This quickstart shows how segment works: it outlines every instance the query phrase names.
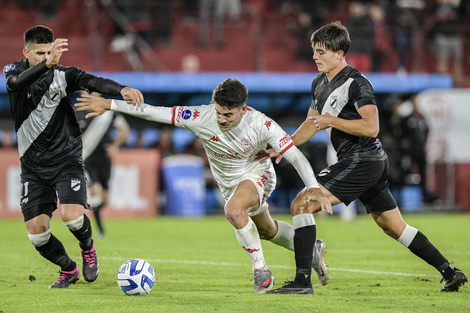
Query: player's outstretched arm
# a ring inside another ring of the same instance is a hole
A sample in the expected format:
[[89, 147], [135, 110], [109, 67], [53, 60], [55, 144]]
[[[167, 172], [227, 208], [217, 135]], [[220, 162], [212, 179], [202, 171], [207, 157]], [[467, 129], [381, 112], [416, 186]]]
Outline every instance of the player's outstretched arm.
[[107, 99], [94, 95], [83, 92], [77, 100], [78, 102], [74, 105], [77, 107], [77, 111], [91, 111], [85, 117], [88, 118], [98, 116], [111, 109], [111, 99]]

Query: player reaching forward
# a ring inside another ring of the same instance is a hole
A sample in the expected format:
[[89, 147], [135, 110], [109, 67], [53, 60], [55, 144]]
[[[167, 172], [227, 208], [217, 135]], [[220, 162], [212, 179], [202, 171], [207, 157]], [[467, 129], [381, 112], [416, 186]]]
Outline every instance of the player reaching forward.
[[72, 104], [71, 95], [74, 91], [86, 89], [114, 96], [121, 95], [127, 100], [131, 100], [135, 103], [143, 103], [143, 97], [140, 91], [123, 86], [113, 81], [91, 75], [75, 67], [65, 67], [58, 64], [63, 53], [68, 51], [68, 40], [60, 38], [53, 41], [53, 32], [45, 26], [35, 26], [25, 32], [23, 53], [26, 59], [5, 66], [4, 71], [12, 116], [15, 122], [21, 166], [21, 208], [30, 241], [41, 255], [61, 268], [59, 278], [49, 288], [65, 288], [79, 280], [80, 274], [77, 264], [70, 258], [61, 242], [50, 231], [51, 214], [57, 209], [57, 197], [60, 201], [60, 213], [62, 220], [79, 242], [83, 260], [83, 275], [86, 281], [91, 282], [97, 278], [99, 266], [89, 218], [84, 214], [84, 207], [88, 208], [82, 156], [82, 137]]
[[299, 214], [293, 218], [293, 227], [288, 223], [273, 220], [269, 213], [267, 201], [276, 184], [276, 177], [271, 159], [260, 162], [255, 160], [256, 153], [266, 148], [268, 144], [285, 157], [294, 167], [306, 186], [301, 202], [316, 201], [322, 210], [332, 212], [330, 203], [320, 190], [309, 162], [305, 157], [293, 144], [288, 134], [275, 122], [260, 112], [246, 105], [248, 94], [246, 87], [238, 80], [229, 78], [217, 86], [212, 95], [212, 104], [208, 105], [186, 107], [180, 106], [172, 107], [158, 107], [145, 104], [141, 106], [134, 106], [123, 101], [112, 100], [84, 94], [76, 105], [79, 111], [86, 110], [92, 111], [87, 117], [97, 116], [111, 109], [153, 121], [185, 128], [196, 134], [203, 142], [213, 175], [226, 200], [224, 209], [226, 217], [233, 226], [239, 242], [251, 258], [254, 277], [254, 293], [263, 293], [271, 289], [275, 280], [265, 261], [260, 239], [266, 239], [291, 250], [297, 249], [299, 245], [298, 238], [308, 237], [312, 243], [304, 274], [310, 277], [312, 266], [316, 270], [322, 284], [327, 284], [327, 270], [322, 257], [323, 241], [318, 241], [315, 249], [316, 228], [313, 213]]

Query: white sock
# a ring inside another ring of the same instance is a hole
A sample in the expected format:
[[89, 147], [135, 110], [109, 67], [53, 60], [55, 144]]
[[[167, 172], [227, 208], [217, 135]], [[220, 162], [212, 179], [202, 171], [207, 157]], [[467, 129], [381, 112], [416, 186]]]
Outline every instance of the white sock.
[[309, 213], [304, 213], [300, 214], [293, 216], [293, 228], [296, 229], [308, 226], [315, 225], [315, 220], [313, 214]]
[[256, 226], [250, 217], [248, 223], [244, 228], [240, 229], [235, 229], [236, 236], [239, 242], [251, 258], [253, 271], [261, 268], [266, 265], [262, 249], [261, 242]]
[[294, 230], [293, 226], [285, 222], [276, 220], [278, 226], [278, 230], [276, 234], [273, 238], [268, 240], [270, 241], [277, 245], [281, 246], [292, 251], [294, 250], [294, 245], [293, 240], [295, 231]]
[[406, 247], [410, 247], [409, 246], [415, 237], [418, 232], [419, 231], [415, 228], [407, 224], [403, 232], [399, 238], [396, 240]]
[[75, 231], [81, 229], [84, 223], [84, 217], [82, 214], [81, 216], [75, 219], [64, 223], [71, 231]]

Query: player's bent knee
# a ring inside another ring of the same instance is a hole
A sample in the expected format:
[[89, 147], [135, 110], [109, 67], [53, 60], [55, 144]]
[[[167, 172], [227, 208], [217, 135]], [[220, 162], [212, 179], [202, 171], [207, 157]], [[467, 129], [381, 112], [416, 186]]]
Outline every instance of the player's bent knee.
[[29, 239], [33, 245], [33, 246], [38, 247], [39, 247], [45, 244], [49, 241], [50, 235], [51, 237], [50, 229], [48, 229], [48, 230], [42, 233], [38, 234], [28, 234]]

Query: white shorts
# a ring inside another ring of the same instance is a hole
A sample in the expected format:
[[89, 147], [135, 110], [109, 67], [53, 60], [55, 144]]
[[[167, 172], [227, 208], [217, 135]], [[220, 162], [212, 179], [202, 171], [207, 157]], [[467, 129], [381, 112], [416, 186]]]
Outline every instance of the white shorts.
[[[266, 201], [273, 191], [276, 185], [276, 175], [274, 171], [263, 171], [260, 173], [250, 173], [245, 175], [240, 178], [239, 183], [243, 181], [248, 180], [252, 181], [256, 187], [259, 195], [259, 207], [255, 210], [248, 213], [249, 216], [255, 216], [265, 211], [268, 207]], [[221, 190], [227, 203], [232, 196], [238, 186], [238, 184], [230, 188], [226, 187], [221, 189]]]

